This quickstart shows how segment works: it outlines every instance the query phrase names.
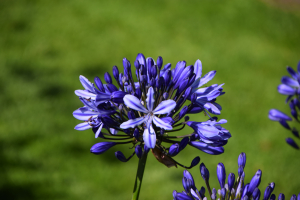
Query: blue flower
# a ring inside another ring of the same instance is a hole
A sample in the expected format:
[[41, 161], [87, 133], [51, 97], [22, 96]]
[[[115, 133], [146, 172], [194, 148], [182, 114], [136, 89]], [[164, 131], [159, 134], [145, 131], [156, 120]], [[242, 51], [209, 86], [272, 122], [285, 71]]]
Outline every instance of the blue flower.
[[[83, 130], [92, 129], [95, 134], [95, 138], [99, 138], [110, 142], [100, 142], [96, 144], [91, 148], [91, 152], [95, 154], [102, 154], [107, 150], [121, 144], [132, 144], [134, 148], [133, 153], [127, 158], [122, 152], [118, 151], [114, 154], [120, 161], [125, 162], [135, 155], [140, 158], [151, 149], [152, 152], [158, 161], [169, 167], [178, 165], [189, 169], [199, 163], [199, 157], [194, 158], [189, 167], [185, 166], [172, 159], [177, 155], [188, 145], [195, 147], [203, 152], [216, 155], [225, 152], [223, 147], [231, 136], [228, 130], [220, 126], [227, 121], [223, 119], [217, 122], [217, 118], [209, 115], [213, 114], [219, 115], [222, 109], [220, 105], [216, 103], [216, 98], [224, 94], [222, 85], [215, 84], [201, 88], [205, 84], [212, 80], [217, 71], [211, 71], [202, 77], [202, 65], [199, 59], [195, 64], [187, 66], [185, 61], [178, 62], [175, 68], [171, 69], [171, 63], [163, 65], [163, 58], [159, 56], [156, 63], [152, 58], [145, 58], [143, 54], [138, 54], [133, 68], [128, 60], [124, 58], [122, 71], [115, 65], [112, 69], [112, 77], [107, 71], [104, 75], [104, 82], [96, 76], [93, 83], [83, 76], [79, 77], [81, 83], [85, 89], [75, 91], [75, 93], [83, 104], [83, 106], [72, 113], [75, 118], [84, 121], [75, 127], [76, 130]], [[189, 114], [196, 114], [201, 112], [205, 112], [209, 119], [204, 122], [189, 121]], [[172, 133], [183, 129], [186, 125], [191, 126], [196, 132], [183, 136], [173, 136]], [[136, 79], [132, 76], [136, 74]], [[131, 73], [134, 69], [135, 73]]]
[[[287, 95], [286, 103], [290, 102], [289, 103], [290, 111], [293, 118], [293, 120], [291, 117], [284, 113], [276, 109], [271, 109], [269, 112], [269, 119], [274, 121], [278, 121], [283, 127], [291, 131], [293, 135], [299, 138], [299, 134], [297, 129], [295, 127], [291, 128], [287, 121], [295, 121], [300, 124], [300, 122], [298, 118], [298, 111], [300, 108], [300, 104], [299, 100], [300, 98], [300, 60], [298, 64], [297, 72], [294, 71], [291, 67], [287, 67], [287, 70], [291, 77], [287, 76], [283, 76], [281, 80], [282, 84], [279, 85], [277, 89], [280, 94]], [[300, 149], [299, 148], [295, 141], [291, 138], [287, 138], [286, 141], [288, 144], [296, 149]]]
[[[232, 173], [229, 174], [228, 179], [228, 183], [225, 184], [226, 175], [224, 163], [219, 163], [217, 166], [217, 175], [220, 185], [220, 189], [217, 191], [215, 188], [211, 189], [209, 182], [209, 172], [203, 163], [201, 163], [200, 168], [200, 173], [206, 184], [207, 194], [205, 194], [205, 188], [201, 187], [200, 191], [196, 188], [193, 176], [186, 170], [184, 170], [182, 182], [184, 190], [183, 192], [177, 192], [175, 189], [173, 192], [173, 196], [174, 200], [204, 200], [209, 199], [216, 200], [218, 194], [221, 199], [227, 199], [246, 200], [251, 198], [251, 197], [255, 200], [259, 200], [261, 196], [261, 192], [258, 187], [261, 181], [262, 170], [258, 170], [253, 177], [250, 182], [244, 185], [245, 175], [244, 171], [235, 181], [235, 175]], [[275, 195], [272, 193], [275, 187], [275, 183], [271, 182], [266, 188], [264, 193], [263, 200], [275, 200]], [[238, 164], [241, 168], [245, 165], [246, 161], [246, 157], [245, 153], [241, 153], [238, 160]], [[284, 200], [284, 194], [280, 193], [278, 200]], [[292, 198], [297, 200], [297, 195], [293, 195]], [[299, 192], [298, 199], [300, 196]]]

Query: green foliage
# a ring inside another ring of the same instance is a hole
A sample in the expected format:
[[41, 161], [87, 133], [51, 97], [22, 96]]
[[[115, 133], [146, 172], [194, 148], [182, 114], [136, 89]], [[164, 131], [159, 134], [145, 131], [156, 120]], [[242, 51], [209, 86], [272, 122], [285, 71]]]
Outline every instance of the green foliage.
[[[217, 69], [217, 75], [210, 83], [226, 83], [223, 90], [227, 93], [217, 100], [223, 107], [221, 118], [229, 120], [226, 126], [233, 136], [225, 147], [225, 154], [218, 156], [209, 156], [191, 147], [186, 149], [175, 158], [187, 165], [198, 154], [211, 172], [211, 187], [217, 187], [216, 168], [218, 162], [224, 162], [227, 172], [237, 172], [237, 158], [240, 152], [247, 152], [246, 181], [250, 181], [258, 168], [264, 172], [260, 188], [263, 192], [269, 182], [276, 182], [275, 194], [285, 193], [287, 198], [299, 191], [299, 152], [286, 145], [284, 139], [291, 134], [275, 122], [271, 122], [267, 117], [269, 109], [276, 108], [288, 112], [288, 105], [284, 105], [284, 97], [277, 93], [276, 89], [282, 75], [287, 74], [285, 67], [289, 65], [295, 68], [299, 58], [300, 15], [273, 7], [259, 1], [241, 1], [237, 0], [213, 1], [101, 1], [97, 0], [85, 1], [52, 0], [48, 1], [26, 0], [1, 0], [0, 5], [0, 82], [1, 90], [0, 101], [1, 105], [0, 126], [0, 199], [70, 199], [75, 200], [90, 199], [129, 199], [132, 193], [138, 160], [136, 157], [127, 163], [121, 163], [113, 155], [117, 149], [128, 155], [134, 150], [117, 146], [103, 155], [97, 156], [89, 153], [89, 147], [101, 140], [94, 138], [92, 131], [76, 132], [73, 128], [79, 121], [72, 117], [72, 112], [82, 105], [74, 94], [74, 90], [82, 88], [78, 78], [80, 74], [85, 76], [91, 80], [97, 75], [102, 78], [105, 71], [111, 72], [113, 65], [121, 66], [122, 58], [127, 57], [132, 63], [138, 53], [144, 53], [146, 57], [162, 56], [165, 62], [171, 62], [174, 66], [178, 60], [186, 60], [188, 64], [193, 64], [199, 58], [203, 64], [203, 73]], [[181, 181], [183, 168], [167, 168], [149, 154], [140, 199], [172, 199], [172, 190], [182, 191]], [[204, 185], [198, 167], [191, 170], [198, 187]], [[193, 118], [202, 118], [194, 114]], [[186, 133], [192, 130], [187, 128]]]

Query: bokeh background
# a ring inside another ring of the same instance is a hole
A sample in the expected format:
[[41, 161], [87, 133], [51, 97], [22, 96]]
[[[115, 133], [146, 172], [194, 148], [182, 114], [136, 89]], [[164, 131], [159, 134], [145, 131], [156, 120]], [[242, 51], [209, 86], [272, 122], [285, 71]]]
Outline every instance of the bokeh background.
[[[217, 69], [216, 77], [208, 84], [224, 83], [225, 95], [217, 98], [223, 109], [220, 117], [229, 120], [224, 127], [231, 131], [232, 136], [225, 148], [225, 153], [218, 156], [210, 156], [191, 147], [187, 148], [176, 157], [179, 162], [188, 165], [195, 156], [199, 156], [211, 172], [211, 187], [218, 187], [216, 175], [216, 167], [219, 162], [225, 163], [227, 173], [232, 172], [237, 173], [237, 158], [240, 152], [247, 152], [246, 181], [249, 182], [258, 168], [263, 171], [261, 187], [262, 193], [269, 182], [276, 182], [275, 195], [283, 191], [288, 199], [294, 193], [300, 192], [300, 152], [293, 149], [285, 143], [285, 138], [293, 135], [277, 123], [268, 120], [268, 109], [277, 108], [289, 113], [288, 105], [284, 103], [285, 97], [279, 94], [276, 89], [283, 75], [287, 75], [286, 66], [290, 64], [294, 69], [300, 59], [300, 26], [299, 1], [242, 1], [238, 0], [210, 1], [199, 0], [183, 1], [174, 0], [166, 1], [151, 0], [147, 1], [53, 0], [0, 0], [0, 7], [0, 113], [0, 199], [70, 199], [75, 200], [90, 199], [131, 199], [138, 159], [135, 157], [127, 163], [120, 162], [114, 156], [115, 151], [120, 150], [127, 155], [131, 154], [130, 146], [117, 146], [102, 155], [96, 156], [89, 152], [90, 147], [101, 140], [95, 139], [92, 131], [75, 131], [74, 127], [79, 121], [73, 118], [72, 112], [82, 106], [73, 90], [82, 88], [78, 75], [83, 75], [92, 80], [96, 76], [103, 78], [105, 71], [112, 72], [112, 65], [122, 66], [122, 59], [126, 57], [133, 62], [138, 52], [148, 57], [163, 57], [165, 63], [171, 62], [174, 66], [179, 60], [186, 60], [189, 65], [200, 59], [203, 64], [203, 73]], [[167, 168], [150, 155], [146, 167], [140, 199], [172, 199], [172, 190], [182, 191], [182, 168]], [[199, 172], [199, 167], [189, 170], [194, 176], [198, 189], [204, 184]], [[193, 119], [202, 120], [207, 119], [202, 115], [193, 115]], [[186, 128], [182, 133], [189, 133], [191, 129]]]

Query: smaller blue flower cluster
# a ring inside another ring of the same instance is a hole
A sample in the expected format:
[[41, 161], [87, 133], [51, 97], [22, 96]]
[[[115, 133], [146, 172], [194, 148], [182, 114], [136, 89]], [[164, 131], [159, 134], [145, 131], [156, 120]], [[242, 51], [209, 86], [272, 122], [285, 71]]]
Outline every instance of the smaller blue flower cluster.
[[[108, 72], [105, 73], [104, 78], [105, 83], [97, 76], [92, 83], [82, 75], [79, 79], [85, 89], [74, 91], [84, 105], [84, 106], [74, 111], [73, 116], [78, 119], [84, 121], [75, 127], [76, 130], [83, 130], [92, 129], [95, 134], [95, 138], [101, 138], [109, 141], [97, 143], [91, 148], [91, 152], [95, 154], [102, 154], [110, 148], [116, 145], [123, 144], [132, 144], [135, 150], [129, 158], [125, 157], [122, 152], [118, 151], [114, 154], [118, 159], [124, 162], [128, 161], [135, 153], [139, 158], [150, 150], [159, 161], [169, 167], [179, 165], [185, 167], [177, 162], [172, 158], [189, 145], [210, 154], [216, 155], [224, 152], [224, 146], [232, 135], [224, 128], [220, 126], [228, 121], [224, 119], [217, 121], [217, 117], [211, 117], [210, 114], [219, 115], [222, 109], [220, 105], [216, 103], [216, 98], [224, 94], [222, 85], [215, 84], [206, 87], [202, 87], [215, 76], [216, 71], [211, 71], [202, 77], [202, 65], [199, 59], [194, 64], [187, 66], [185, 61], [179, 61], [173, 70], [170, 63], [163, 66], [163, 61], [162, 57], [158, 57], [156, 62], [151, 58], [145, 58], [143, 54], [138, 54], [134, 63], [134, 73], [132, 73], [131, 63], [125, 57], [123, 60], [123, 70], [119, 72], [119, 68], [115, 65], [112, 69], [113, 78]], [[197, 114], [203, 112], [210, 118], [204, 122], [189, 121], [188, 114]], [[194, 129], [193, 133], [181, 136], [170, 135], [182, 129], [187, 125]], [[189, 168], [195, 166], [200, 159], [196, 157]], [[164, 146], [163, 143], [167, 143], [171, 146]]]
[[[297, 68], [297, 72], [292, 69], [291, 67], [287, 67], [287, 70], [291, 77], [287, 76], [283, 76], [281, 80], [282, 84], [279, 85], [277, 89], [280, 94], [287, 95], [286, 103], [289, 103], [289, 105], [293, 119], [289, 116], [282, 112], [276, 109], [271, 109], [269, 112], [269, 119], [273, 120], [274, 121], [278, 121], [282, 126], [290, 131], [295, 137], [299, 139], [299, 134], [298, 129], [294, 128], [296, 127], [291, 128], [287, 121], [294, 121], [298, 123], [300, 123], [299, 119], [300, 101], [300, 60]], [[291, 138], [289, 137], [285, 139], [287, 143], [296, 149], [299, 149], [299, 147], [295, 141]]]
[[[260, 170], [257, 171], [251, 180], [250, 183], [244, 184], [245, 174], [244, 169], [246, 162], [246, 153], [241, 153], [238, 158], [238, 176], [235, 180], [235, 174], [231, 172], [228, 176], [227, 182], [225, 185], [226, 178], [226, 174], [225, 167], [223, 163], [219, 163], [217, 166], [217, 175], [220, 186], [220, 190], [219, 188], [218, 191], [214, 188], [211, 190], [209, 183], [210, 174], [208, 170], [202, 162], [200, 168], [200, 173], [206, 184], [206, 187], [208, 191], [208, 195], [205, 195], [206, 189], [203, 187], [201, 187], [200, 192], [196, 187], [192, 175], [186, 170], [184, 170], [182, 182], [184, 191], [180, 193], [175, 190], [173, 192], [173, 196], [174, 200], [206, 200], [210, 197], [211, 200], [249, 200], [247, 199], [259, 200], [262, 196], [264, 200], [275, 200], [276, 198], [275, 194], [272, 193], [275, 187], [275, 183], [270, 183], [266, 188], [263, 195], [258, 187], [261, 181], [262, 171]], [[277, 200], [285, 200], [285, 194], [280, 193]], [[292, 195], [291, 200], [300, 200], [300, 192], [297, 197], [296, 195]]]

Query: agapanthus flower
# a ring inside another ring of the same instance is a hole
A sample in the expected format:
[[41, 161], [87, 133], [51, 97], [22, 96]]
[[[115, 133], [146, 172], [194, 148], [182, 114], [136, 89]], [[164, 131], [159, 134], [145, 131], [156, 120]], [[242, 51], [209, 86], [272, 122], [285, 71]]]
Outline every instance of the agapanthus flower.
[[[287, 66], [287, 70], [291, 77], [287, 76], [283, 76], [281, 80], [282, 84], [279, 85], [277, 89], [280, 94], [287, 95], [286, 103], [289, 103], [290, 111], [292, 118], [286, 114], [276, 109], [271, 109], [269, 112], [269, 119], [270, 119], [274, 121], [278, 121], [282, 126], [290, 131], [295, 137], [299, 139], [299, 135], [298, 130], [296, 127], [291, 127], [287, 121], [293, 121], [299, 123], [300, 123], [299, 119], [300, 99], [300, 60], [297, 68], [297, 72], [292, 69], [294, 68], [288, 67]], [[290, 138], [286, 138], [286, 142], [291, 146], [295, 148], [295, 149], [299, 149], [298, 145], [296, 143], [293, 139], [289, 137]]]
[[[235, 179], [234, 173], [229, 173], [226, 185], [226, 174], [225, 167], [223, 163], [219, 163], [216, 170], [218, 179], [220, 184], [220, 189], [211, 188], [209, 182], [209, 172], [203, 163], [200, 164], [200, 173], [206, 184], [206, 189], [203, 186], [199, 191], [196, 186], [192, 175], [186, 170], [184, 170], [182, 182], [184, 190], [183, 192], [177, 192], [175, 189], [173, 192], [173, 196], [174, 200], [205, 200], [209, 199], [216, 200], [246, 200], [250, 199], [257, 200], [261, 199], [266, 200], [275, 200], [276, 198], [275, 194], [272, 193], [275, 187], [275, 183], [273, 182], [268, 185], [262, 195], [261, 190], [258, 188], [260, 184], [262, 175], [262, 171], [258, 170], [254, 175], [249, 183], [245, 184], [244, 182], [245, 178], [245, 174], [243, 170], [245, 166], [246, 161], [246, 157], [245, 153], [241, 153], [238, 159], [238, 164], [242, 169], [242, 173], [238, 173], [237, 179]], [[284, 194], [280, 193], [277, 200], [284, 200], [285, 198]], [[296, 195], [293, 195], [292, 198], [297, 199]], [[300, 198], [300, 193], [299, 193], [297, 198]], [[207, 188], [208, 192], [206, 192]]]
[[[214, 84], [210, 86], [202, 87], [215, 77], [216, 71], [209, 72], [202, 77], [202, 65], [199, 59], [192, 65], [187, 66], [185, 61], [178, 62], [175, 68], [171, 70], [171, 64], [169, 63], [163, 66], [163, 59], [159, 56], [156, 63], [152, 58], [145, 59], [144, 54], [138, 54], [134, 63], [136, 79], [133, 75], [131, 64], [125, 57], [123, 60], [124, 71], [120, 72], [118, 67], [114, 66], [112, 71], [113, 77], [107, 72], [104, 75], [105, 84], [97, 76], [92, 83], [82, 75], [79, 79], [85, 89], [74, 91], [84, 106], [74, 111], [73, 116], [78, 119], [84, 121], [75, 127], [76, 130], [83, 130], [92, 129], [95, 134], [95, 138], [100, 138], [108, 141], [98, 143], [91, 147], [91, 152], [95, 154], [101, 154], [116, 145], [123, 144], [132, 144], [134, 148], [132, 155], [126, 158], [121, 151], [117, 151], [115, 155], [118, 159], [124, 162], [128, 161], [135, 153], [139, 158], [150, 150], [159, 161], [169, 167], [179, 165], [185, 167], [172, 158], [185, 148], [188, 145], [195, 147], [209, 154], [220, 154], [224, 152], [223, 147], [231, 136], [228, 130], [220, 126], [228, 121], [222, 119], [217, 122], [217, 118], [210, 115], [219, 115], [222, 109], [220, 105], [216, 103], [216, 98], [224, 94], [222, 85]], [[188, 114], [195, 114], [204, 112], [208, 119], [202, 122], [189, 121]], [[171, 134], [184, 128], [187, 125], [195, 129], [193, 133], [181, 136], [172, 136]], [[199, 161], [199, 157], [196, 157], [188, 168], [195, 166]], [[114, 77], [115, 83], [112, 82]]]

